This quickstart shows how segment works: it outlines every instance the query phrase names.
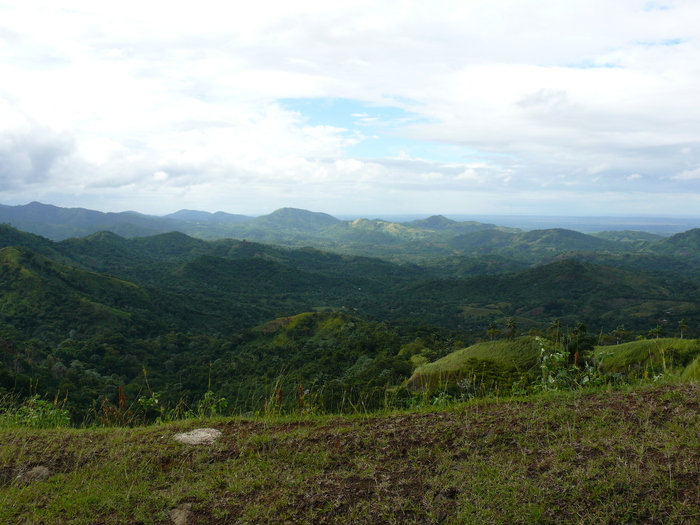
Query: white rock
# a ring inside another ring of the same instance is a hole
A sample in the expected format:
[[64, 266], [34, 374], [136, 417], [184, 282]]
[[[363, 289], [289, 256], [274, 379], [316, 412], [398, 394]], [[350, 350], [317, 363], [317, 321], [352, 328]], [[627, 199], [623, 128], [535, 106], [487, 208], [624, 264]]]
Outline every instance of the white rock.
[[51, 474], [50, 470], [44, 466], [37, 466], [17, 476], [17, 480], [22, 482], [27, 483], [35, 481], [41, 481], [47, 479]]
[[191, 521], [194, 515], [191, 511], [191, 504], [183, 504], [172, 510], [168, 514], [173, 525], [188, 525]]
[[199, 428], [201, 429], [196, 429], [189, 432], [176, 434], [173, 438], [177, 441], [185, 444], [196, 445], [200, 445], [213, 444], [222, 434], [222, 432], [216, 429], [208, 428]]

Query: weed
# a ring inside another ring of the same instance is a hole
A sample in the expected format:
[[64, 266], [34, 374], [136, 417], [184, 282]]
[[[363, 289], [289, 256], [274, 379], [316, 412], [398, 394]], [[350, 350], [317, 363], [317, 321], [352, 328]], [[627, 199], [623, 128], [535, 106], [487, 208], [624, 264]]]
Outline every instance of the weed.
[[50, 428], [67, 427], [71, 423], [69, 410], [65, 409], [66, 400], [58, 400], [57, 398], [52, 402], [42, 399], [38, 393], [33, 396], [26, 399], [23, 403], [16, 405], [11, 395], [7, 394], [0, 398], [0, 426], [24, 426], [32, 428]]

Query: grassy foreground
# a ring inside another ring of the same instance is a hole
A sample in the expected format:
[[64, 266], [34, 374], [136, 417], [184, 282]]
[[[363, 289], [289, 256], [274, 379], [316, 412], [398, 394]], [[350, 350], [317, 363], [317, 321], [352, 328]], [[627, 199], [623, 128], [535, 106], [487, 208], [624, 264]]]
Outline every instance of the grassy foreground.
[[[505, 401], [477, 401], [437, 411], [387, 414], [378, 416], [195, 420], [136, 429], [0, 429], [0, 524], [168, 524], [180, 519], [173, 509], [189, 509], [188, 525], [236, 523], [414, 523], [418, 524], [509, 523], [684, 523], [700, 521], [700, 385], [686, 384], [649, 386], [623, 391], [556, 394]], [[174, 433], [201, 427], [215, 427], [224, 433], [214, 445], [194, 446], [173, 441]], [[48, 478], [29, 482], [17, 480], [17, 475], [41, 464], [52, 472]]]

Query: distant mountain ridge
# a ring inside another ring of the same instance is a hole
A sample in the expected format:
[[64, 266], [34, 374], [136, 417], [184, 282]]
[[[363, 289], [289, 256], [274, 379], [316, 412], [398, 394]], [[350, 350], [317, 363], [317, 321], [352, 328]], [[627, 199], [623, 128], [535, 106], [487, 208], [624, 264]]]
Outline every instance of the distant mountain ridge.
[[163, 218], [181, 221], [198, 222], [212, 222], [227, 223], [246, 222], [254, 219], [244, 215], [236, 214], [231, 214], [220, 211], [213, 213], [202, 211], [183, 209], [171, 214], [163, 216]]
[[204, 239], [235, 238], [278, 243], [301, 242], [308, 240], [330, 243], [393, 244], [436, 236], [441, 239], [468, 232], [489, 229], [518, 230], [470, 221], [458, 222], [437, 215], [423, 220], [406, 223], [396, 223], [380, 220], [359, 219], [351, 221], [342, 221], [328, 214], [293, 208], [281, 208], [269, 214], [256, 217], [228, 213], [220, 211], [215, 213], [185, 209], [160, 217], [144, 215], [136, 212], [107, 213], [81, 208], [62, 208], [37, 202], [25, 205], [13, 206], [0, 205], [0, 222], [10, 224], [22, 230], [56, 240], [61, 240], [71, 237], [83, 237], [99, 231], [110, 231], [124, 237], [142, 237], [172, 231], [177, 231]]
[[372, 219], [341, 220], [328, 214], [293, 208], [283, 208], [255, 218], [223, 212], [213, 213], [184, 209], [164, 217], [149, 216], [134, 212], [106, 213], [80, 208], [65, 208], [33, 202], [22, 206], [0, 206], [0, 222], [10, 224], [21, 230], [58, 241], [74, 237], [87, 237], [102, 231], [111, 232], [123, 238], [151, 237], [162, 233], [177, 232], [200, 240], [235, 239], [297, 247], [308, 246], [323, 250], [389, 259], [397, 262], [416, 261], [433, 258], [497, 256], [532, 264], [562, 256], [593, 252], [600, 254], [643, 254], [700, 260], [700, 229], [691, 230], [666, 238], [641, 232], [603, 232], [595, 235], [559, 228], [524, 231], [518, 229], [471, 221], [458, 222], [439, 215], [403, 223]]

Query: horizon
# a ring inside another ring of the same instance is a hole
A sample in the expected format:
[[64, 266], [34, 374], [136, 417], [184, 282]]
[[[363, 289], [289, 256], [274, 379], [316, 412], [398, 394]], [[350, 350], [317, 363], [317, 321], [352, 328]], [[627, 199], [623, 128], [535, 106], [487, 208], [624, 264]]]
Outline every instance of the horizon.
[[548, 214], [524, 214], [510, 213], [495, 214], [452, 212], [410, 212], [404, 213], [380, 212], [368, 212], [334, 213], [329, 211], [291, 206], [281, 206], [271, 211], [255, 213], [249, 215], [241, 212], [221, 209], [181, 208], [174, 211], [159, 214], [131, 209], [111, 210], [99, 209], [95, 207], [79, 206], [63, 206], [55, 203], [33, 200], [22, 204], [7, 204], [0, 202], [0, 206], [21, 207], [33, 204], [37, 204], [67, 209], [82, 209], [107, 213], [133, 213], [162, 218], [182, 211], [209, 213], [207, 214], [223, 213], [235, 215], [244, 215], [254, 218], [270, 214], [283, 209], [292, 209], [317, 213], [324, 213], [342, 220], [352, 220], [360, 218], [369, 219], [381, 219], [381, 216], [406, 217], [414, 217], [412, 220], [429, 218], [435, 216], [442, 216], [446, 218], [459, 217], [463, 219], [469, 217], [501, 217], [531, 219], [543, 218], [548, 219], [578, 219], [585, 220], [602, 219], [639, 220], [677, 220], [700, 221], [700, 213], [695, 216], [691, 215], [666, 215], [658, 214], [636, 215], [631, 214], [607, 215], [570, 215]]
[[355, 214], [333, 213], [286, 206], [269, 213], [263, 213], [259, 215], [247, 215], [229, 211], [219, 210], [213, 211], [189, 209], [184, 208], [164, 215], [149, 214], [133, 210], [123, 210], [116, 212], [107, 212], [93, 208], [78, 207], [68, 208], [38, 201], [33, 201], [26, 204], [8, 205], [0, 203], [1, 207], [16, 207], [20, 208], [33, 204], [68, 209], [80, 209], [102, 213], [132, 213], [157, 218], [166, 218], [184, 211], [210, 214], [221, 213], [233, 215], [243, 215], [251, 219], [262, 217], [283, 209], [291, 209], [313, 213], [322, 213], [344, 221], [350, 221], [358, 219], [381, 220], [388, 222], [401, 223], [427, 219], [434, 216], [441, 216], [456, 222], [471, 221], [525, 230], [561, 228], [586, 233], [594, 233], [606, 231], [642, 231], [666, 236], [700, 227], [700, 217], [640, 216], [588, 216], [544, 215], [499, 215], [444, 213], [423, 214], [419, 213], [395, 214], [390, 213]]

